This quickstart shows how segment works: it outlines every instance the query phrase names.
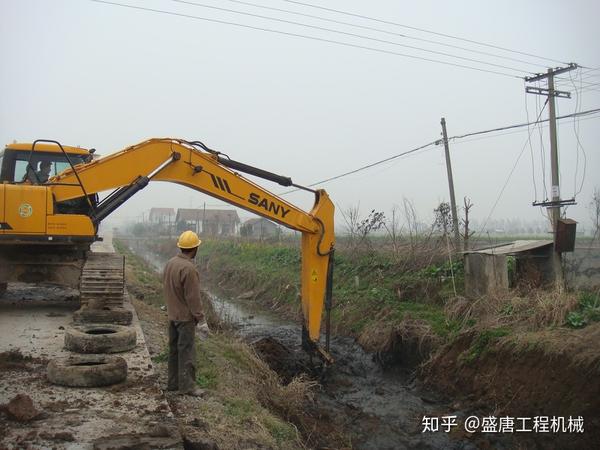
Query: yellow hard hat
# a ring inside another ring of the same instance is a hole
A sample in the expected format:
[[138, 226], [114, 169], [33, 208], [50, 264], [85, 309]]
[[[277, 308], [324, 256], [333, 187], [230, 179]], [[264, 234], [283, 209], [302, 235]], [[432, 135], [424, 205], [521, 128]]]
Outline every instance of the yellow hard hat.
[[177, 247], [184, 249], [192, 249], [198, 247], [201, 243], [201, 241], [196, 233], [190, 230], [183, 232], [180, 236], [177, 243]]

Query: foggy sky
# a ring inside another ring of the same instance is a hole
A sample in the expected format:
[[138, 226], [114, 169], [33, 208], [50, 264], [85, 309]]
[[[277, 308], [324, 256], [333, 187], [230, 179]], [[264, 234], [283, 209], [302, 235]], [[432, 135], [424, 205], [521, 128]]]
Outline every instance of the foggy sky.
[[[0, 73], [0, 143], [29, 142], [39, 138], [54, 139], [64, 144], [95, 148], [103, 156], [154, 136], [200, 140], [240, 161], [292, 177], [295, 183], [309, 184], [441, 138], [440, 117], [446, 117], [449, 136], [527, 121], [526, 102], [530, 121], [536, 117], [536, 95], [526, 96], [522, 80], [326, 43], [80, 0], [4, 0], [0, 2], [0, 52], [3, 69]], [[462, 1], [376, 2], [312, 0], [328, 7], [349, 11], [592, 67], [600, 66], [599, 2], [595, 1]], [[433, 207], [449, 198], [443, 148], [438, 146], [323, 185], [340, 210], [360, 203], [364, 215], [373, 208], [388, 213], [405, 198], [413, 202], [423, 222], [431, 222]], [[451, 143], [451, 153], [457, 201], [469, 196], [474, 204], [472, 217], [485, 221], [527, 139], [527, 128], [519, 132]], [[541, 210], [530, 205], [535, 199], [533, 179], [537, 188], [537, 200], [544, 200], [540, 136], [532, 133], [533, 167], [531, 150], [527, 146], [491, 218], [541, 219]], [[379, 43], [162, 0], [144, 1], [122, 0], [130, 4], [321, 37], [438, 59], [442, 57]], [[223, 203], [183, 187], [156, 182], [134, 197], [113, 216], [122, 220], [136, 218], [151, 207], [216, 207]], [[599, 121], [598, 117], [579, 121], [579, 136], [587, 158], [586, 175], [577, 205], [568, 209], [567, 215], [585, 226], [589, 223], [589, 204], [594, 187], [600, 187]], [[577, 149], [573, 120], [560, 122], [559, 133], [562, 197], [570, 199], [582, 181], [583, 153]], [[439, 50], [478, 59], [482, 56], [362, 30], [257, 9], [225, 1], [206, 0], [201, 3], [289, 19]], [[461, 45], [466, 43], [272, 0], [252, 0], [257, 3]], [[600, 107], [600, 91], [588, 90], [578, 99], [557, 99], [559, 115]], [[492, 62], [533, 71], [545, 71], [546, 62], [527, 56], [512, 54], [516, 58], [537, 62], [537, 66], [496, 59]], [[313, 202], [308, 193], [295, 193], [285, 198], [308, 210]], [[544, 128], [546, 187], [550, 189], [548, 130]], [[265, 181], [258, 182], [276, 194], [288, 190]], [[587, 82], [599, 82], [599, 72]], [[490, 48], [472, 47], [499, 54]]]

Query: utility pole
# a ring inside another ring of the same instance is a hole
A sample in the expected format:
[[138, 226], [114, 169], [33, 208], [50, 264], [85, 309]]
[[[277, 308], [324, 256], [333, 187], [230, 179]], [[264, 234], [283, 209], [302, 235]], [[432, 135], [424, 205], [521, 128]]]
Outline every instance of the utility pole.
[[525, 79], [526, 82], [533, 82], [547, 79], [547, 89], [528, 86], [526, 92], [548, 97], [549, 113], [549, 123], [551, 154], [551, 201], [537, 202], [532, 203], [535, 206], [545, 206], [550, 210], [554, 244], [554, 249], [552, 261], [556, 285], [561, 292], [564, 287], [564, 275], [562, 270], [561, 257], [561, 253], [557, 250], [558, 224], [561, 214], [561, 205], [574, 204], [574, 199], [563, 201], [560, 197], [560, 187], [558, 157], [558, 147], [555, 106], [555, 97], [570, 98], [570, 92], [564, 91], [556, 91], [554, 85], [554, 77], [559, 74], [574, 70], [579, 66], [574, 63], [570, 63], [567, 67], [549, 68], [545, 74], [539, 74]]
[[455, 244], [456, 251], [461, 250], [457, 211], [454, 188], [453, 177], [450, 157], [445, 118], [441, 117], [441, 122], [444, 146], [447, 172], [450, 196], [452, 215]]

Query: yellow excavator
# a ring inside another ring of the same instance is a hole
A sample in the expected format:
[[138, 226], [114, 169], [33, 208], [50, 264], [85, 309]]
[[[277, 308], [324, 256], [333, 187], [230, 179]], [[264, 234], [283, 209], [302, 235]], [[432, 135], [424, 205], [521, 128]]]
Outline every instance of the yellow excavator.
[[[165, 181], [183, 185], [249, 211], [302, 233], [301, 295], [303, 316], [302, 342], [305, 349], [317, 353], [327, 362], [333, 362], [329, 352], [329, 341], [334, 249], [334, 205], [324, 190], [313, 190], [293, 183], [291, 179], [233, 160], [223, 153], [210, 149], [201, 142], [169, 138], [154, 138], [101, 158], [94, 158], [94, 150], [63, 146], [58, 141], [38, 140], [32, 143], [8, 144], [0, 155], [0, 296], [9, 281], [48, 282], [79, 288], [82, 295], [94, 296], [111, 284], [119, 287], [123, 271], [112, 272], [105, 270], [115, 263], [108, 255], [95, 255], [89, 251], [92, 243], [98, 239], [98, 227], [104, 219], [151, 181]], [[311, 192], [316, 198], [310, 213], [302, 210], [242, 176], [240, 172], [269, 180], [284, 186], [292, 186]], [[325, 347], [320, 345], [322, 314], [326, 309]], [[109, 193], [100, 201], [98, 193]]]

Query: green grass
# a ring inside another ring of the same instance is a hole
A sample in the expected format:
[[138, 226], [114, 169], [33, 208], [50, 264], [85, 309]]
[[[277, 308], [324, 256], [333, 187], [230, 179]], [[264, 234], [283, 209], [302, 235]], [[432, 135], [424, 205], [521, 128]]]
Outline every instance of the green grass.
[[591, 323], [600, 321], [600, 294], [591, 292], [584, 291], [579, 294], [577, 309], [568, 313], [566, 317], [566, 324], [572, 328], [582, 328]]
[[[337, 330], [358, 335], [376, 320], [382, 320], [392, 325], [409, 318], [426, 322], [435, 334], [443, 338], [453, 335], [460, 327], [458, 322], [447, 321], [443, 313], [443, 303], [454, 295], [454, 285], [459, 295], [463, 288], [464, 269], [461, 262], [434, 264], [410, 270], [389, 254], [378, 252], [359, 254], [337, 250], [335, 261], [333, 292], [334, 306], [332, 317]], [[205, 240], [198, 253], [199, 267], [210, 267], [205, 275], [211, 279], [212, 283], [234, 288], [238, 293], [249, 291], [261, 292], [257, 300], [269, 306], [275, 304], [292, 318], [296, 316], [299, 305], [301, 258], [299, 246], [225, 240]], [[374, 319], [381, 310], [389, 311], [384, 318]]]
[[151, 360], [156, 363], [163, 363], [168, 361], [168, 349], [166, 349], [161, 352], [161, 353], [157, 355], [152, 357]]
[[242, 422], [249, 419], [255, 415], [260, 406], [251, 400], [245, 399], [229, 399], [225, 401], [225, 413], [229, 416], [234, 418], [240, 422]]
[[293, 426], [289, 423], [284, 422], [274, 417], [268, 417], [263, 421], [265, 426], [271, 435], [279, 445], [280, 444], [287, 441], [293, 441], [296, 435], [296, 431]]
[[459, 322], [447, 319], [441, 307], [429, 304], [412, 302], [402, 302], [397, 305], [396, 312], [399, 321], [408, 317], [421, 320], [425, 322], [431, 326], [432, 331], [440, 337], [447, 338], [453, 335], [460, 330], [461, 326]]
[[463, 357], [466, 362], [470, 363], [483, 356], [491, 347], [491, 346], [501, 338], [509, 335], [510, 331], [505, 328], [499, 327], [485, 330], [479, 333], [477, 337], [473, 341], [472, 345]]
[[258, 288], [268, 291], [271, 295], [270, 300], [292, 305], [296, 303], [296, 293], [300, 285], [300, 256], [298, 250], [294, 248], [260, 244], [252, 242], [248, 243], [240, 243], [232, 241], [215, 241], [205, 240], [199, 249], [197, 260], [202, 268], [208, 262], [210, 266], [223, 268], [216, 274], [221, 278], [217, 281], [234, 285], [239, 289], [248, 291]]
[[217, 385], [218, 381], [218, 373], [216, 368], [199, 368], [196, 379], [196, 384], [200, 387], [204, 389], [215, 389]]

